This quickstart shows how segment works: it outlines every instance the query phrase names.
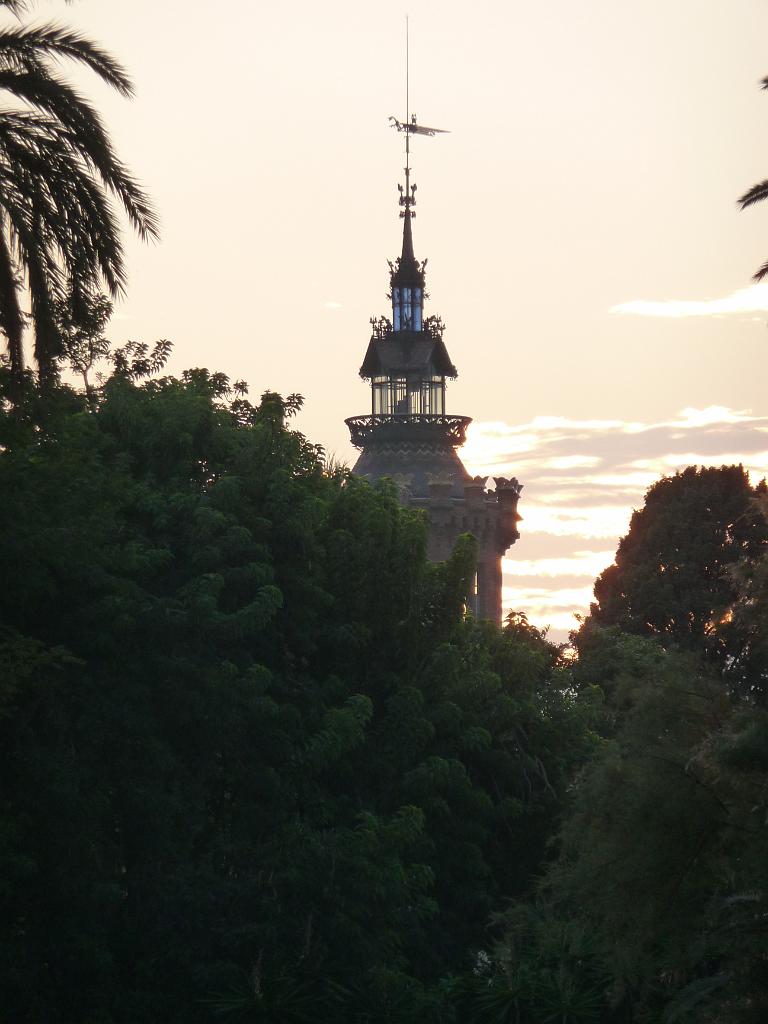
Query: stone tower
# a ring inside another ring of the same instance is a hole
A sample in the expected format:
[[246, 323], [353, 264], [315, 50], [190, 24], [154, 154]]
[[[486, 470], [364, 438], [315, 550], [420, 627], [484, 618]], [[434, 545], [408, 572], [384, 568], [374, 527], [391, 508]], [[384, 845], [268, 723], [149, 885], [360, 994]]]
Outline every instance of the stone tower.
[[[373, 331], [359, 375], [371, 385], [371, 414], [347, 418], [352, 444], [361, 451], [352, 472], [373, 480], [388, 476], [397, 484], [402, 504], [428, 510], [430, 521], [428, 556], [433, 562], [447, 559], [460, 533], [471, 532], [479, 545], [475, 594], [469, 596], [476, 616], [501, 623], [502, 556], [518, 537], [517, 503], [522, 488], [516, 479], [494, 478], [495, 490], [486, 489], [487, 478], [469, 476], [456, 451], [464, 442], [470, 418], [446, 413], [446, 380], [458, 377], [443, 340], [444, 325], [438, 316], [424, 316], [425, 259], [421, 264], [414, 256], [412, 232], [416, 186], [409, 183], [410, 167], [406, 160], [406, 185], [399, 187], [403, 234], [401, 255], [390, 267], [392, 318], [371, 319]], [[415, 119], [397, 127], [407, 133], [434, 133], [416, 124]]]

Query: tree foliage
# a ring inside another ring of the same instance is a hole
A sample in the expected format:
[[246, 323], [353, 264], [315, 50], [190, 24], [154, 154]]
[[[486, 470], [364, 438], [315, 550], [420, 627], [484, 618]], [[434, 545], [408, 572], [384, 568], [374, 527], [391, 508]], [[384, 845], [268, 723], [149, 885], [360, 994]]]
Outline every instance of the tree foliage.
[[560, 979], [562, 1021], [665, 1024], [756, 1024], [768, 1014], [768, 975], [765, 965], [768, 815], [768, 719], [764, 705], [766, 686], [765, 624], [768, 606], [768, 556], [765, 551], [764, 487], [752, 489], [739, 466], [689, 471], [655, 485], [619, 547], [616, 563], [596, 584], [597, 604], [577, 635], [578, 660], [572, 668], [575, 690], [602, 693], [603, 705], [595, 723], [602, 738], [574, 778], [558, 841], [559, 855], [545, 867], [536, 900], [523, 900], [499, 918], [502, 933], [489, 986], [511, 998], [536, 1020], [539, 986]]
[[768, 539], [768, 526], [755, 500], [766, 492], [764, 483], [753, 488], [742, 466], [691, 468], [658, 481], [647, 493], [644, 507], [633, 514], [628, 534], [620, 541], [615, 562], [595, 582], [595, 601], [590, 610], [590, 621], [603, 626], [619, 626], [623, 631], [657, 638], [662, 642], [709, 654], [723, 670], [732, 669], [736, 659], [742, 678], [733, 682], [746, 686], [753, 684], [743, 653], [743, 637], [731, 626], [732, 608], [739, 592], [732, 570], [740, 561], [761, 557]]
[[[108, 353], [110, 376], [94, 378], [83, 396], [63, 386], [30, 394], [31, 412], [0, 416], [0, 710], [0, 980], [8, 1019], [31, 1022], [235, 1021], [582, 1024], [758, 1024], [768, 1008], [764, 960], [768, 739], [762, 672], [768, 585], [762, 489], [751, 489], [740, 467], [683, 473], [654, 487], [597, 591], [598, 603], [577, 637], [578, 660], [570, 661], [520, 614], [502, 629], [467, 618], [464, 605], [475, 562], [475, 540], [463, 536], [447, 563], [428, 564], [424, 514], [400, 507], [395, 491], [326, 467], [321, 450], [290, 427], [302, 399], [266, 392], [255, 406], [242, 383], [199, 369], [157, 380], [169, 347], [131, 342]], [[104, 325], [97, 309], [90, 327], [71, 334], [71, 353], [89, 367], [101, 352]]]
[[537, 903], [507, 914], [503, 959], [565, 969], [576, 992], [600, 994], [589, 1020], [678, 1022], [756, 1024], [768, 1012], [768, 976], [765, 969], [766, 822], [768, 818], [768, 718], [765, 711], [726, 692], [720, 680], [690, 654], [662, 649], [657, 643], [595, 628], [590, 650], [579, 670], [588, 676], [595, 655], [600, 674], [612, 660], [618, 668], [607, 690], [607, 737], [578, 778], [561, 835], [561, 854], [546, 872]]
[[590, 746], [589, 715], [570, 690], [557, 648], [519, 618], [503, 631], [464, 618], [463, 598], [474, 567], [474, 542], [466, 537], [443, 566], [426, 563], [424, 515], [400, 508], [394, 492], [325, 470], [321, 452], [286, 422], [301, 401], [268, 393], [255, 406], [222, 375], [194, 369], [177, 378], [150, 379], [152, 352], [135, 344], [113, 355], [114, 372], [86, 399], [62, 387], [47, 395], [47, 417], [0, 417], [0, 625], [0, 979], [5, 1013], [13, 1021], [186, 1022], [232, 1020], [412, 1021], [453, 1011], [440, 979], [469, 970], [488, 940], [487, 918], [509, 898], [525, 893], [541, 863], [568, 780]]

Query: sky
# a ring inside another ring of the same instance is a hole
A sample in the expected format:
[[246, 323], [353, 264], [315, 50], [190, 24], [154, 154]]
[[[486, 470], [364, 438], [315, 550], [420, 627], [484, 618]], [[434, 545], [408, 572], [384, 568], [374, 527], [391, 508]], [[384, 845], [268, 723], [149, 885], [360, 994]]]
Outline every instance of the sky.
[[504, 602], [562, 638], [588, 604], [595, 575], [612, 561], [618, 539], [655, 478], [687, 465], [743, 461], [758, 479], [768, 468], [768, 403], [765, 396], [768, 286], [753, 286], [751, 275], [768, 257], [768, 204], [741, 213], [735, 201], [752, 184], [768, 176], [768, 96], [758, 86], [768, 71], [768, 0], [583, 0], [532, 4], [518, 0], [408, 0], [406, 7], [355, 0], [296, 0], [279, 4], [240, 0], [221, 6], [175, 0], [38, 0], [33, 18], [77, 26], [124, 62], [135, 80], [136, 97], [126, 102], [81, 72], [72, 76], [102, 111], [121, 155], [154, 198], [162, 226], [158, 245], [128, 240], [129, 292], [114, 310], [112, 340], [169, 338], [175, 344], [170, 370], [203, 365], [249, 381], [253, 398], [268, 389], [306, 396], [298, 428], [342, 461], [354, 462], [343, 418], [369, 411], [368, 390], [357, 374], [369, 338], [369, 317], [387, 312], [387, 260], [400, 252], [396, 188], [403, 162], [401, 142], [387, 118], [405, 115], [405, 14], [410, 18], [411, 112], [450, 134], [414, 141], [413, 178], [418, 184], [415, 255], [428, 258], [429, 312], [443, 316], [448, 348], [461, 376], [448, 389], [448, 411], [474, 417], [463, 459], [472, 473], [515, 475], [523, 482], [521, 537], [505, 558]]

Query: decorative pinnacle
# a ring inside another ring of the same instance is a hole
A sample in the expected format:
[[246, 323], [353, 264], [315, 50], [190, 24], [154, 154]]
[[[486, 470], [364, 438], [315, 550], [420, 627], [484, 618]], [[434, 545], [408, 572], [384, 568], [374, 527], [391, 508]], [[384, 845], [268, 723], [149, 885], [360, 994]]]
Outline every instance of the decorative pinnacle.
[[[411, 185], [409, 189], [405, 189], [402, 185], [398, 184], [398, 189], [400, 194], [399, 201], [399, 205], [404, 208], [400, 212], [400, 218], [405, 217], [408, 211], [412, 217], [416, 213], [412, 211], [412, 207], [416, 204], [416, 197], [415, 195], [417, 188], [416, 184]], [[407, 182], [409, 179], [409, 173], [410, 169], [406, 166], [405, 170]]]
[[416, 265], [416, 261], [414, 252], [411, 222], [415, 215], [411, 208], [411, 204], [414, 200], [410, 197], [406, 195], [400, 197], [400, 203], [405, 207], [400, 213], [401, 218], [404, 218], [402, 251], [400, 262], [401, 267]]

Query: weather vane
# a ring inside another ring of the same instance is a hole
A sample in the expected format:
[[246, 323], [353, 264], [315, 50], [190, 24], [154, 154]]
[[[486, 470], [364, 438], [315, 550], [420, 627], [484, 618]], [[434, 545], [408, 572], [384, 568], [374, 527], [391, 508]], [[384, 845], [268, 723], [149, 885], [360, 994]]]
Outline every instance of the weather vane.
[[406, 115], [405, 120], [401, 122], [395, 116], [390, 116], [389, 120], [398, 132], [405, 133], [405, 144], [406, 164], [404, 169], [405, 173], [405, 187], [398, 185], [400, 195], [401, 217], [405, 217], [407, 212], [410, 216], [415, 216], [411, 208], [416, 202], [415, 195], [416, 185], [410, 186], [410, 135], [423, 135], [432, 137], [438, 134], [448, 133], [448, 130], [425, 126], [418, 123], [416, 115], [410, 113], [409, 94], [409, 20], [406, 14]]

